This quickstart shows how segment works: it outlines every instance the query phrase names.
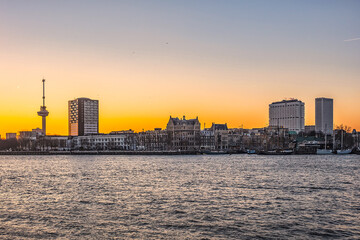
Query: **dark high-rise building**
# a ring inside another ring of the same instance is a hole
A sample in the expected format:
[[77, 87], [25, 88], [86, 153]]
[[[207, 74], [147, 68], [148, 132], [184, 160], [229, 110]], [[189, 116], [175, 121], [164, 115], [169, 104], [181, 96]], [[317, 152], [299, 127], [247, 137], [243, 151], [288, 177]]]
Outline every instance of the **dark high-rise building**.
[[315, 128], [316, 132], [321, 132], [325, 134], [333, 134], [333, 99], [329, 98], [325, 98], [321, 97], [323, 98], [316, 98], [315, 101]]
[[81, 136], [93, 134], [98, 134], [99, 130], [99, 105], [98, 100], [94, 100], [87, 98], [76, 98], [78, 99], [68, 101], [68, 106], [69, 128], [69, 136]]

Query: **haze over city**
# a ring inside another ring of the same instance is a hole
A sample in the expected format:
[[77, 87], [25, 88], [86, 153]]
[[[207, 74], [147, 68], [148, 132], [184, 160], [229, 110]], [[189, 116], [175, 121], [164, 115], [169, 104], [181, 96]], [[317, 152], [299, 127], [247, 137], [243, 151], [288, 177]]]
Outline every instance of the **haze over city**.
[[1, 91], [0, 134], [41, 127], [41, 119], [35, 114], [42, 102], [41, 78], [47, 78], [47, 107], [50, 113], [47, 119], [47, 133], [67, 135], [68, 131], [68, 100], [80, 97], [87, 97], [100, 100], [100, 132], [125, 129], [144, 130], [165, 126], [170, 116], [198, 116], [208, 127], [213, 122], [226, 123], [231, 127], [263, 127], [268, 125], [268, 105], [272, 102], [294, 97], [305, 102], [305, 125], [314, 125], [315, 97], [325, 97], [334, 98], [334, 125], [344, 124], [360, 130], [360, 111], [356, 103], [360, 102], [360, 30], [360, 1], [300, 1], [296, 2], [274, 1], [270, 4], [266, 1], [195, 1], [78, 1], [74, 2], [52, 1], [0, 1], [0, 83]]

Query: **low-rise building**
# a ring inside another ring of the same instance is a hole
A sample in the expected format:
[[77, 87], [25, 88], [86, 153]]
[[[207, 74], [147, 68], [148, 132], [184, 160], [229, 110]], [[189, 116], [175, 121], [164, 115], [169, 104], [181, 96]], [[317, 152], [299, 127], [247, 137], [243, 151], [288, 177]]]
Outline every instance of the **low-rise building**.
[[171, 115], [167, 125], [166, 130], [168, 134], [169, 142], [169, 149], [176, 150], [196, 150], [200, 149], [201, 142], [200, 131], [200, 127], [201, 125], [197, 117], [194, 119], [186, 119], [184, 115], [182, 119], [176, 118], [172, 118]]
[[307, 125], [303, 128], [306, 129], [303, 131], [307, 134], [311, 134], [309, 133], [315, 132], [315, 125]]
[[38, 137], [37, 142], [37, 150], [57, 151], [67, 151], [71, 150], [71, 137], [66, 136], [62, 136], [54, 135], [52, 136], [48, 135], [46, 136], [42, 136]]
[[125, 134], [95, 134], [97, 135], [80, 136], [76, 136], [72, 137], [71, 142], [71, 149], [76, 150], [136, 150], [136, 142], [134, 138], [133, 134], [129, 135]]
[[156, 129], [143, 132], [145, 131], [137, 133], [138, 143], [138, 150], [153, 151], [163, 151], [168, 149], [168, 142], [169, 144], [168, 138], [168, 134], [166, 130], [162, 130], [161, 128], [154, 128]]
[[6, 140], [12, 139], [16, 139], [17, 138], [17, 134], [15, 133], [6, 133]]
[[227, 150], [228, 148], [228, 136], [229, 134], [227, 124], [217, 124], [213, 123], [211, 127], [211, 129], [214, 133], [215, 147], [216, 150]]
[[43, 135], [43, 133], [42, 129], [38, 128], [34, 129], [31, 130], [33, 131], [20, 131], [19, 134], [19, 139], [25, 139], [36, 140], [38, 137]]
[[201, 150], [215, 150], [215, 139], [213, 130], [212, 130], [209, 128], [205, 128], [203, 131], [202, 129], [200, 133], [201, 141]]
[[228, 138], [228, 148], [232, 150], [244, 150], [243, 141], [244, 129], [240, 128], [232, 128], [234, 129], [229, 129]]

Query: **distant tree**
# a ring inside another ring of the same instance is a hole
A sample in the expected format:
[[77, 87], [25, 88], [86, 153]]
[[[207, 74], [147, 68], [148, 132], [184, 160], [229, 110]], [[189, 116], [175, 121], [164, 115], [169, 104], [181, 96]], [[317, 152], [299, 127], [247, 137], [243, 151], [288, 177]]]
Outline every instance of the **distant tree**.
[[352, 128], [351, 127], [346, 125], [341, 124], [336, 126], [336, 130], [342, 130], [346, 132], [346, 133], [350, 133]]
[[301, 131], [297, 134], [299, 137], [304, 137], [308, 135], [304, 132], [302, 131]]
[[314, 136], [315, 137], [316, 136], [316, 132], [314, 131], [312, 131], [308, 133], [307, 136]]
[[341, 124], [341, 125], [336, 126], [336, 139], [339, 143], [341, 141], [341, 137], [342, 135], [343, 143], [344, 148], [348, 148], [352, 147], [355, 143], [353, 138], [351, 134], [351, 132], [352, 128], [349, 126]]
[[17, 140], [18, 139], [8, 139], [6, 140], [1, 140], [0, 143], [0, 150], [17, 150], [19, 145], [19, 144]]

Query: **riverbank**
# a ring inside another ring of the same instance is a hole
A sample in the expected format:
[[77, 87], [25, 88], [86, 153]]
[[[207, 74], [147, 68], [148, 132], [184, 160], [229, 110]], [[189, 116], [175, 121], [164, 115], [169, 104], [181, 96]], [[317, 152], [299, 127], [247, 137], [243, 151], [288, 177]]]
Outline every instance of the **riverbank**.
[[[114, 151], [109, 150], [105, 151], [0, 151], [0, 155], [209, 155], [232, 154], [246, 154], [246, 152], [238, 151], [226, 151], [228, 152], [223, 151], [215, 152], [217, 151], [212, 152], [206, 151]], [[269, 152], [265, 154], [263, 152], [253, 153], [253, 154], [268, 155], [314, 155], [314, 153], [310, 153], [296, 152], [284, 154], [273, 154]], [[360, 151], [353, 154], [357, 154], [360, 155]]]
[[195, 155], [200, 153], [197, 151], [0, 151], [0, 155]]

